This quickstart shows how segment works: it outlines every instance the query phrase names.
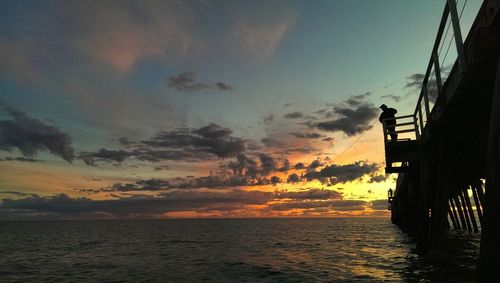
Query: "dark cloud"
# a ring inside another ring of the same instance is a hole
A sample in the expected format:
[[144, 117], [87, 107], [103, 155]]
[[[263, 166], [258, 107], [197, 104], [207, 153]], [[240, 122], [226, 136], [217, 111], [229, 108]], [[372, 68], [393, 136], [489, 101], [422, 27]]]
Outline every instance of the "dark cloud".
[[402, 97], [396, 95], [388, 94], [390, 95], [385, 95], [381, 96], [381, 98], [385, 98], [390, 99], [397, 103], [398, 102], [400, 102], [402, 98]]
[[208, 89], [216, 89], [220, 91], [229, 91], [233, 89], [233, 87], [226, 83], [222, 82], [216, 82], [214, 85], [210, 84], [196, 81], [195, 77], [193, 72], [186, 71], [178, 74], [178, 75], [170, 77], [168, 80], [168, 86], [174, 88], [180, 92], [191, 93], [202, 91]]
[[166, 132], [159, 133], [149, 140], [142, 142], [146, 145], [153, 147], [168, 147], [190, 149], [195, 149], [216, 155], [217, 157], [224, 158], [230, 157], [242, 152], [245, 148], [245, 142], [240, 138], [231, 136], [232, 130], [220, 126], [213, 123], [203, 127], [189, 131], [186, 129], [180, 129], [176, 131]]
[[168, 86], [174, 88], [179, 91], [183, 92], [190, 93], [207, 89], [212, 88], [207, 84], [195, 81], [193, 72], [182, 72], [175, 76], [170, 77], [169, 79]]
[[351, 107], [357, 107], [365, 104], [366, 103], [365, 99], [372, 94], [369, 92], [365, 92], [367, 93], [352, 96], [345, 101], [344, 103], [345, 103]]
[[318, 133], [306, 133], [294, 132], [289, 134], [297, 138], [314, 139], [318, 139], [322, 137], [322, 135]]
[[155, 166], [154, 169], [155, 171], [170, 170], [171, 168], [170, 166], [166, 165], [158, 165], [160, 166]]
[[298, 174], [294, 173], [292, 174], [290, 174], [287, 179], [287, 183], [296, 183], [300, 181], [300, 176]]
[[313, 169], [317, 168], [323, 165], [322, 164], [320, 161], [321, 160], [315, 160], [309, 164], [307, 168], [310, 170]]
[[407, 83], [405, 87], [417, 90], [419, 90], [422, 88], [422, 84], [425, 77], [425, 75], [420, 73], [416, 73], [407, 77]]
[[264, 175], [268, 175], [270, 172], [275, 171], [277, 170], [276, 163], [276, 162], [272, 156], [268, 154], [261, 153], [259, 156], [259, 157], [261, 164], [261, 168]]
[[270, 192], [254, 191], [247, 191], [236, 189], [225, 191], [177, 191], [167, 192], [157, 196], [135, 195], [128, 197], [110, 200], [93, 200], [89, 198], [73, 198], [65, 194], [61, 194], [49, 197], [33, 196], [15, 200], [13, 199], [4, 199], [0, 207], [0, 211], [8, 210], [12, 215], [17, 211], [28, 211], [49, 213], [53, 213], [62, 217], [77, 217], [90, 214], [101, 213], [119, 218], [124, 217], [148, 217], [174, 211], [212, 211], [230, 211], [243, 208], [247, 205], [252, 205], [265, 204], [274, 198], [274, 194]]
[[291, 166], [289, 160], [287, 159], [286, 158], [283, 162], [282, 166], [277, 170], [281, 172], [285, 172], [289, 171]]
[[265, 116], [264, 115], [263, 120], [264, 124], [268, 125], [272, 123], [274, 119], [274, 115], [273, 114], [269, 114], [271, 115]]
[[361, 106], [355, 109], [345, 108], [338, 107], [334, 109], [335, 114], [339, 117], [337, 119], [316, 123], [315, 125], [318, 129], [326, 131], [331, 131], [333, 132], [340, 131], [344, 132], [347, 136], [353, 136], [359, 134], [372, 128], [371, 121], [377, 117], [379, 109], [370, 104]]
[[319, 171], [308, 171], [304, 176], [309, 180], [317, 179], [322, 180], [331, 184], [344, 183], [353, 181], [358, 179], [366, 175], [372, 174], [378, 170], [377, 164], [373, 163], [358, 162], [360, 161], [351, 164], [341, 165], [337, 165], [333, 164], [329, 166], [324, 167]]
[[298, 170], [305, 169], [305, 164], [301, 162], [297, 163], [294, 167], [296, 167], [294, 168]]
[[284, 118], [291, 119], [296, 119], [304, 117], [304, 114], [300, 112], [296, 111], [294, 112], [288, 113], [283, 116]]
[[28, 162], [42, 162], [42, 160], [32, 159], [34, 158], [17, 157], [7, 157], [3, 159], [0, 159], [0, 161], [11, 161]]
[[269, 148], [280, 147], [284, 146], [285, 145], [281, 142], [272, 138], [267, 137], [262, 139], [261, 140], [262, 144]]
[[142, 161], [159, 162], [166, 160], [179, 160], [193, 162], [204, 160], [210, 160], [215, 157], [222, 158], [229, 158], [245, 151], [245, 142], [242, 138], [233, 137], [230, 129], [214, 124], [209, 125], [196, 129], [191, 129], [181, 128], [170, 131], [159, 132], [149, 139], [138, 142], [132, 142], [127, 139], [120, 138], [122, 144], [126, 143], [127, 150], [112, 150], [102, 149], [97, 152], [84, 152], [80, 153], [79, 158], [83, 160], [89, 165], [95, 165], [96, 161], [112, 162], [116, 162], [120, 163], [127, 159], [132, 158]]
[[281, 178], [280, 178], [277, 176], [272, 176], [270, 179], [270, 183], [274, 185], [279, 184], [277, 183], [281, 183]]
[[95, 165], [96, 160], [97, 161], [103, 161], [110, 162], [112, 161], [121, 163], [122, 162], [127, 158], [133, 155], [133, 153], [127, 151], [121, 150], [113, 150], [101, 149], [97, 152], [92, 153], [90, 152], [84, 152], [80, 153], [79, 158], [83, 160], [87, 165], [91, 165], [91, 166]]
[[387, 175], [382, 174], [378, 175], [374, 175], [370, 176], [370, 178], [368, 182], [371, 183], [377, 183], [385, 181], [389, 176]]
[[60, 157], [69, 162], [74, 159], [74, 150], [72, 146], [71, 137], [67, 134], [62, 132], [57, 128], [53, 126], [47, 125], [38, 119], [32, 118], [23, 112], [9, 108], [5, 110], [12, 119], [6, 120], [0, 120], [0, 150], [10, 151], [14, 148], [18, 148], [25, 157], [32, 158], [40, 151], [47, 150], [51, 153]]
[[269, 209], [279, 211], [285, 211], [295, 209], [307, 209], [327, 208], [332, 211], [360, 211], [365, 210], [366, 202], [358, 200], [320, 200], [316, 201], [294, 201], [278, 203], [273, 204], [269, 205]]
[[339, 192], [333, 190], [315, 189], [308, 189], [310, 190], [295, 192], [285, 192], [279, 193], [279, 198], [284, 199], [292, 199], [313, 200], [320, 200], [337, 199], [341, 199], [343, 198], [343, 194]]
[[221, 82], [216, 82], [216, 84], [215, 85], [218, 90], [224, 91], [228, 91], [233, 89], [233, 87], [225, 83]]
[[13, 191], [0, 191], [0, 194], [5, 194], [12, 195], [20, 197], [35, 196], [37, 196], [37, 194], [23, 192]]
[[388, 207], [388, 203], [387, 199], [378, 199], [380, 200], [375, 200], [370, 202], [370, 207], [374, 210], [387, 210]]

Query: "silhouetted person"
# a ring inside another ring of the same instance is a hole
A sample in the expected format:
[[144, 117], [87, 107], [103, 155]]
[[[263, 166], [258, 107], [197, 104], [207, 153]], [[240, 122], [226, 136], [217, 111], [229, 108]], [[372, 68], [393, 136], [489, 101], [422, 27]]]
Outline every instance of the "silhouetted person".
[[396, 109], [387, 107], [384, 103], [379, 107], [381, 108], [383, 112], [381, 114], [379, 118], [379, 121], [384, 124], [389, 132], [390, 132], [391, 140], [397, 140], [398, 135], [395, 132], [395, 123], [396, 125], [395, 115], [398, 111]]

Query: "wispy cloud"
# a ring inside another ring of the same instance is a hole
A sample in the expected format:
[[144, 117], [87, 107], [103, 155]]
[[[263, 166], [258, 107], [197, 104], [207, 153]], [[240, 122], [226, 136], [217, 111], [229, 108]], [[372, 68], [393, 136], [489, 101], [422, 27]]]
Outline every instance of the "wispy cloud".
[[[26, 113], [7, 107], [6, 112], [12, 118], [8, 120], [0, 120], [0, 150], [5, 150], [9, 151], [14, 148], [19, 149], [24, 156], [30, 158], [34, 157], [38, 151], [48, 150], [51, 153], [60, 157], [69, 162], [74, 159], [74, 150], [72, 146], [72, 142], [70, 136], [66, 133], [62, 132], [54, 126], [48, 125], [37, 119], [29, 117]], [[20, 161], [28, 161], [26, 158]]]
[[186, 71], [174, 76], [169, 77], [168, 82], [168, 86], [174, 88], [178, 91], [186, 93], [194, 93], [205, 90], [210, 89], [215, 89], [221, 91], [229, 91], [233, 89], [232, 85], [222, 82], [217, 82], [214, 84], [210, 83], [200, 82], [196, 80], [193, 72]]

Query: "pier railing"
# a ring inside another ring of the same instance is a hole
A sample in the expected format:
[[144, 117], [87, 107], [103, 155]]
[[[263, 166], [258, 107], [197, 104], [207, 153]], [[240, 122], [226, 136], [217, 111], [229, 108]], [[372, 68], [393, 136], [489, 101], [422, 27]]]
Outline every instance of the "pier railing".
[[[386, 145], [388, 141], [405, 141], [419, 139], [420, 134], [418, 129], [417, 120], [414, 115], [407, 115], [403, 116], [400, 116], [393, 118], [384, 119], [381, 121], [383, 126], [384, 138], [384, 142]], [[397, 135], [397, 139], [389, 138], [393, 135]]]
[[[464, 73], [467, 71], [467, 59], [463, 41], [460, 20], [466, 6], [468, 0], [447, 0], [443, 13], [428, 65], [422, 81], [421, 89], [415, 110], [412, 116], [416, 122], [416, 138], [420, 139], [428, 123], [432, 121], [431, 113], [433, 112], [434, 105], [438, 98], [442, 95], [444, 87], [451, 75], [457, 72]], [[453, 41], [456, 48], [450, 48]]]

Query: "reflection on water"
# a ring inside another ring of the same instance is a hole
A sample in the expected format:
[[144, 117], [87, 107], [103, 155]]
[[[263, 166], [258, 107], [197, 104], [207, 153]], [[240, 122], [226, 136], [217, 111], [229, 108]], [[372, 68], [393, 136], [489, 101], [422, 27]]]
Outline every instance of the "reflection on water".
[[232, 220], [176, 220], [154, 221], [107, 221], [2, 223], [0, 249], [0, 282], [7, 282], [73, 282], [78, 281], [149, 282], [222, 281], [307, 282], [314, 281], [357, 282], [402, 281], [435, 282], [446, 278], [448, 282], [470, 282], [474, 275], [475, 262], [480, 237], [460, 234], [454, 234], [450, 243], [454, 243], [451, 254], [464, 253], [461, 257], [451, 256], [449, 262], [440, 266], [431, 265], [415, 254], [415, 244], [387, 219], [236, 219]]

